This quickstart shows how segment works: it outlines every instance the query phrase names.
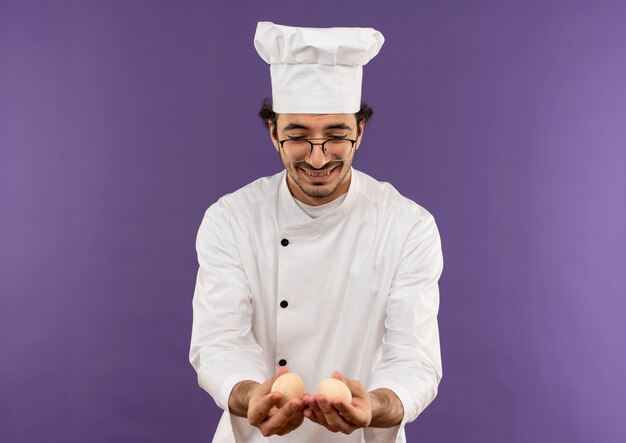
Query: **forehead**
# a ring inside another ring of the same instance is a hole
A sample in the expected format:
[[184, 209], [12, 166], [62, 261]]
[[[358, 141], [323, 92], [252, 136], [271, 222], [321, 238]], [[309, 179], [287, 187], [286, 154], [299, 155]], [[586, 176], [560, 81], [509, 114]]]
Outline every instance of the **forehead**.
[[278, 129], [283, 129], [289, 125], [297, 125], [308, 128], [312, 130], [322, 130], [326, 128], [342, 124], [354, 128], [356, 124], [356, 118], [354, 114], [277, 114], [277, 123]]

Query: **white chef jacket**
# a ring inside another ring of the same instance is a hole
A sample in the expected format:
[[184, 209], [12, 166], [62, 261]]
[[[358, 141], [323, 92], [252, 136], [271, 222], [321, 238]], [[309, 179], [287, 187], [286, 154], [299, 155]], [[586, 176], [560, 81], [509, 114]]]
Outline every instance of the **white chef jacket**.
[[[338, 208], [314, 220], [299, 208], [287, 187], [285, 171], [256, 181], [222, 198], [207, 210], [197, 236], [199, 268], [194, 296], [190, 361], [197, 372], [199, 383], [224, 411], [213, 441], [218, 443], [270, 441], [295, 443], [314, 442], [405, 442], [404, 425], [418, 416], [435, 397], [442, 374], [437, 317], [439, 304], [438, 281], [443, 265], [439, 235], [433, 216], [420, 206], [399, 194], [392, 186], [352, 169], [352, 179], [345, 199]], [[264, 437], [243, 418], [228, 413], [228, 399], [234, 385], [243, 380], [266, 381], [279, 369], [281, 360], [304, 379], [305, 392], [315, 393], [318, 382], [338, 370], [347, 378], [360, 380], [367, 389], [388, 388], [398, 396], [404, 408], [402, 424], [391, 428], [367, 428], [348, 435], [333, 433], [305, 418], [301, 426], [285, 436]]]

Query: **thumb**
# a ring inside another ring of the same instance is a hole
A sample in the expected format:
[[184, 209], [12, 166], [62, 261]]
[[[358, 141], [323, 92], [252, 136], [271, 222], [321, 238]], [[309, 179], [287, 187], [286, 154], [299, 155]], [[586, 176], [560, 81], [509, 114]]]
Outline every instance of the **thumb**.
[[271, 381], [271, 384], [273, 384], [276, 379], [288, 372], [289, 372], [289, 370], [287, 366], [282, 366], [269, 381]]
[[267, 380], [259, 386], [260, 392], [264, 394], [270, 393], [272, 385], [276, 380], [278, 378], [289, 371], [287, 366], [283, 366], [285, 367], [282, 367], [276, 372], [274, 376]]
[[348, 381], [348, 379], [344, 377], [343, 376], [339, 371], [335, 371], [334, 373], [333, 371], [332, 378], [333, 378], [337, 379], [345, 383], [349, 382]]
[[351, 392], [353, 396], [358, 397], [362, 397], [368, 394], [361, 382], [357, 380], [352, 380], [345, 377], [338, 371], [334, 371], [332, 377], [337, 379], [345, 383]]

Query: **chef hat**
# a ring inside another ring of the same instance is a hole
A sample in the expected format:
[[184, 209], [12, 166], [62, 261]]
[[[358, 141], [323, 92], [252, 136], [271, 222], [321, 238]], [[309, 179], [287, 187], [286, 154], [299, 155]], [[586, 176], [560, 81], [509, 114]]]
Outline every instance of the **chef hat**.
[[303, 28], [277, 25], [270, 22], [258, 22], [254, 42], [255, 48], [264, 61], [270, 64], [273, 102], [273, 111], [279, 113], [306, 113], [319, 114], [356, 113], [360, 109], [361, 99], [362, 66], [376, 56], [384, 41], [383, 34], [371, 28]]

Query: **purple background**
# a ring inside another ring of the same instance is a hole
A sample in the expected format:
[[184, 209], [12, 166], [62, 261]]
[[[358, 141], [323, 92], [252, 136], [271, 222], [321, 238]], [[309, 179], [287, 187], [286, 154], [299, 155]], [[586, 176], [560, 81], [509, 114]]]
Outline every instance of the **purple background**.
[[407, 429], [410, 442], [626, 442], [625, 406], [626, 212], [626, 6], [624, 2], [522, 1], [317, 1], [313, 2], [101, 1], [0, 1], [0, 442], [209, 442], [220, 414], [210, 397], [199, 388], [187, 358], [196, 267], [194, 240], [203, 212], [217, 198], [282, 167], [256, 114], [262, 98], [270, 95], [269, 70], [251, 45], [257, 20], [304, 26], [374, 26], [388, 39], [379, 55], [365, 68], [364, 97], [376, 110], [354, 165], [381, 180], [388, 181], [436, 215], [443, 240], [445, 267], [441, 282], [440, 324], [444, 374], [437, 400]]

